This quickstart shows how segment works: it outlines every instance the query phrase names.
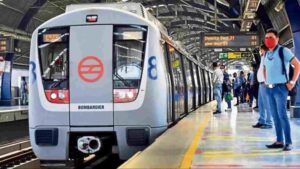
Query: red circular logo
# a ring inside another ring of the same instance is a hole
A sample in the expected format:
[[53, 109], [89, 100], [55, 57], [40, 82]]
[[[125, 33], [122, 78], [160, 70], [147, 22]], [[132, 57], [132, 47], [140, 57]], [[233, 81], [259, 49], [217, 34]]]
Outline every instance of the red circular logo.
[[91, 83], [95, 82], [101, 78], [103, 76], [104, 72], [104, 67], [102, 62], [98, 57], [94, 56], [86, 56], [79, 62], [78, 67], [78, 72], [79, 76], [83, 81]]

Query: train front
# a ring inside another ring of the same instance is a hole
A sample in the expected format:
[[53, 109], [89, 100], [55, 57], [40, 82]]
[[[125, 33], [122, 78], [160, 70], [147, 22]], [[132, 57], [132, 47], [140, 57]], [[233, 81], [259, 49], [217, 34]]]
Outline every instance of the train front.
[[[147, 70], [144, 66], [148, 28], [143, 20], [131, 14], [109, 9], [93, 10], [81, 10], [61, 15], [41, 25], [32, 35], [30, 66], [30, 105], [29, 109], [30, 137], [33, 149], [39, 159], [49, 161], [62, 161], [70, 159], [81, 160], [90, 153], [99, 155], [112, 150], [120, 154], [120, 159], [126, 159], [135, 152], [145, 147], [150, 142], [151, 138], [159, 134], [163, 129], [158, 127], [151, 129], [150, 125], [162, 126], [160, 122], [167, 121], [163, 118], [157, 120], [157, 116], [144, 115], [142, 109], [149, 105], [144, 105], [146, 83], [142, 77], [147, 75]], [[113, 20], [119, 24], [107, 24], [112, 22], [111, 15], [120, 20]]]

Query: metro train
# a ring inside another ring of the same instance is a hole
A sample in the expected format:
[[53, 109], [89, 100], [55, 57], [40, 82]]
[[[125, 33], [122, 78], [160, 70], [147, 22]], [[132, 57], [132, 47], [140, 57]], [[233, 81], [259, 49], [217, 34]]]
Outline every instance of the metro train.
[[117, 153], [120, 159], [127, 159], [138, 151], [142, 150], [151, 143], [170, 126], [195, 109], [213, 99], [212, 84], [212, 71], [186, 52], [183, 47], [168, 36], [166, 28], [139, 3], [118, 3], [114, 4], [84, 4], [67, 6], [66, 12], [42, 24], [33, 32], [30, 51], [29, 112], [30, 139], [33, 151], [43, 164], [73, 162], [78, 166], [87, 155], [94, 154], [100, 156], [108, 152]]

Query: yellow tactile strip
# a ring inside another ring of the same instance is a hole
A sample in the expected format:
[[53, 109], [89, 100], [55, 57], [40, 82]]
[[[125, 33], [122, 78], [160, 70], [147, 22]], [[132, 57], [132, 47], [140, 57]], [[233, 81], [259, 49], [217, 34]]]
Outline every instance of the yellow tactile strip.
[[199, 139], [200, 141], [202, 136], [203, 136], [204, 130], [208, 124], [210, 120], [211, 116], [211, 113], [207, 113], [204, 117], [202, 124], [201, 122], [200, 124], [197, 132], [192, 142], [192, 143], [189, 148], [184, 157], [180, 166], [180, 168], [184, 169], [189, 168], [190, 168], [191, 164], [199, 143]]

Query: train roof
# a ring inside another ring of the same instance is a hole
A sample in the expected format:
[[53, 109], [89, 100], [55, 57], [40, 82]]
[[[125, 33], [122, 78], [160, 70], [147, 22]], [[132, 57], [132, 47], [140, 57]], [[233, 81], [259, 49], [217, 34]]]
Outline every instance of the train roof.
[[140, 3], [128, 2], [124, 3], [100, 3], [94, 4], [96, 3], [86, 4], [73, 4], [66, 6], [66, 13], [76, 10], [84, 9], [89, 8], [103, 7], [117, 9], [127, 11], [135, 14], [153, 23], [157, 26], [159, 27], [160, 31], [164, 33], [164, 34], [168, 34], [167, 32], [167, 28], [157, 19], [146, 10], [144, 6]]
[[203, 68], [209, 70], [209, 68], [205, 67], [205, 66], [195, 59], [186, 51], [184, 47], [180, 42], [176, 41], [173, 40], [168, 34], [167, 28], [157, 19], [151, 14], [147, 11], [145, 7], [140, 3], [128, 2], [124, 3], [100, 3], [94, 4], [96, 3], [90, 4], [73, 4], [66, 6], [66, 13], [78, 10], [94, 8], [100, 7], [118, 9], [118, 10], [122, 10], [133, 13], [141, 17], [146, 20], [151, 22], [158, 27], [163, 37], [168, 39], [169, 43], [171, 41], [173, 46], [183, 53], [184, 54], [191, 60]]

